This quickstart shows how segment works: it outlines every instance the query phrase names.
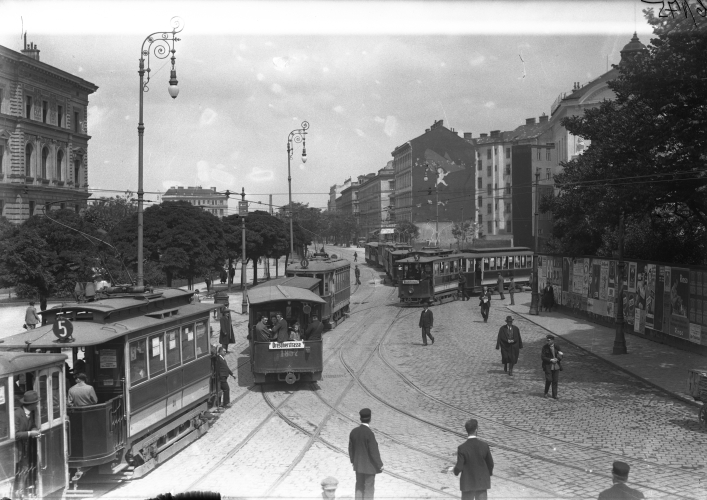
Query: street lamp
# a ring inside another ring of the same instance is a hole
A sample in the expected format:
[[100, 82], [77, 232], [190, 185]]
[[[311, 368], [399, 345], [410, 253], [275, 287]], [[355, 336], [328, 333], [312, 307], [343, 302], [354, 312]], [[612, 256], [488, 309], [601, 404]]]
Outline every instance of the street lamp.
[[[435, 182], [435, 199], [436, 211], [435, 224], [436, 222], [435, 230], [436, 246], [439, 247], [439, 204], [438, 193], [437, 182]], [[427, 172], [430, 167], [426, 164], [426, 169], [424, 175], [424, 181], [427, 182], [428, 178]], [[428, 188], [428, 195], [431, 195], [431, 188]], [[435, 175], [438, 176], [436, 169], [435, 171]]]
[[303, 145], [302, 156], [302, 162], [306, 163], [307, 159], [306, 148], [306, 142], [305, 137], [310, 124], [306, 121], [302, 121], [301, 126], [302, 128], [291, 131], [288, 137], [287, 144], [288, 170], [289, 211], [290, 223], [290, 263], [293, 262], [294, 249], [293, 240], [293, 216], [291, 178], [291, 161], [294, 151], [293, 142], [300, 143], [301, 141]]
[[[248, 203], [245, 199], [245, 194], [244, 187], [242, 187], [241, 200], [239, 203], [239, 213], [242, 223], [242, 267], [241, 271], [242, 291], [242, 314], [247, 314], [248, 310], [247, 289], [246, 262], [246, 227], [245, 223], [248, 212]], [[254, 260], [254, 266], [258, 264]]]
[[534, 224], [535, 228], [534, 235], [534, 243], [533, 268], [533, 279], [531, 285], [531, 300], [529, 314], [534, 315], [539, 315], [538, 267], [538, 235], [539, 231], [538, 224], [538, 217], [539, 213], [538, 206], [538, 200], [539, 196], [538, 187], [539, 183], [540, 169], [537, 167], [535, 177], [536, 177], [535, 190], [535, 201]]
[[[143, 138], [144, 134], [143, 111], [143, 94], [149, 91], [148, 84], [150, 80], [150, 58], [152, 53], [157, 59], [165, 59], [171, 55], [171, 70], [168, 91], [171, 98], [176, 98], [179, 92], [178, 84], [175, 67], [175, 43], [180, 40], [175, 35], [183, 30], [184, 24], [181, 18], [175, 16], [170, 20], [173, 30], [166, 32], [156, 32], [148, 36], [143, 42], [139, 62], [140, 90], [138, 135], [139, 143], [138, 180], [138, 216], [137, 283], [138, 288], [144, 286], [143, 237], [143, 201], [144, 197], [143, 184]], [[147, 56], [147, 64], [144, 63]], [[146, 72], [147, 76], [145, 81]]]

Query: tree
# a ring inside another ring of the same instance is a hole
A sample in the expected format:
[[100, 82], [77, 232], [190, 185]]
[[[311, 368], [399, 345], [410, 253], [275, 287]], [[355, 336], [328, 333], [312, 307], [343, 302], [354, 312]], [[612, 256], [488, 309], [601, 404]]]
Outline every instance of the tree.
[[[648, 49], [622, 61], [618, 78], [608, 84], [617, 95], [614, 101], [605, 101], [598, 108], [586, 111], [583, 116], [564, 119], [563, 124], [571, 133], [591, 140], [590, 146], [578, 158], [563, 164], [564, 172], [556, 176], [555, 182], [560, 191], [557, 196], [541, 201], [541, 211], [552, 211], [554, 219], [552, 247], [558, 251], [611, 255], [615, 247], [620, 215], [624, 214], [626, 255], [636, 258], [665, 260], [665, 243], [680, 250], [685, 263], [704, 263], [707, 247], [707, 133], [707, 95], [704, 91], [704, 83], [707, 79], [707, 66], [702, 62], [707, 51], [707, 37], [690, 16], [656, 17], [651, 9], [646, 15], [656, 34]], [[698, 5], [693, 1], [688, 3], [695, 13]]]
[[401, 221], [396, 224], [395, 228], [395, 232], [399, 234], [403, 240], [407, 241], [411, 243], [416, 240], [419, 235], [419, 227], [413, 223], [409, 221]]
[[479, 231], [481, 225], [476, 222], [468, 221], [464, 221], [461, 223], [454, 223], [452, 229], [452, 234], [457, 241], [459, 251], [466, 247], [466, 242], [468, 241], [473, 243], [476, 235]]
[[335, 244], [345, 243], [351, 240], [357, 229], [357, 222], [355, 217], [351, 213], [333, 212], [328, 211], [322, 213], [322, 221], [326, 228], [323, 233], [327, 237], [332, 239]]
[[96, 202], [88, 207], [83, 213], [83, 219], [96, 227], [110, 233], [116, 225], [128, 218], [137, 211], [137, 203], [132, 197], [132, 192], [126, 192], [125, 196], [118, 196], [109, 198], [103, 197], [99, 198]]

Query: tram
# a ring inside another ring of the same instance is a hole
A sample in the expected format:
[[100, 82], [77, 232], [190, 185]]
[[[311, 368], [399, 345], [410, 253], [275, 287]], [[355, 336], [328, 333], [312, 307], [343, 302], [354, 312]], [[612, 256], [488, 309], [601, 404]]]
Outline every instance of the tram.
[[512, 247], [510, 248], [467, 250], [460, 255], [460, 268], [466, 279], [465, 288], [468, 294], [481, 293], [483, 285], [495, 289], [497, 285], [498, 274], [500, 273], [507, 285], [512, 277], [516, 286], [529, 284], [532, 270], [533, 251], [526, 247]]
[[365, 257], [366, 263], [372, 266], [377, 266], [378, 264], [379, 242], [368, 242], [365, 246]]
[[286, 277], [307, 277], [319, 280], [318, 294], [325, 302], [321, 312], [321, 319], [327, 329], [334, 328], [348, 315], [350, 305], [351, 283], [351, 266], [349, 261], [334, 254], [328, 256], [320, 253], [315, 255], [311, 260], [304, 259], [299, 263], [289, 264], [286, 270]]
[[284, 342], [261, 342], [256, 339], [255, 328], [264, 316], [268, 321], [268, 326], [272, 328], [276, 314], [281, 314], [290, 328], [299, 323], [300, 331], [305, 332], [315, 314], [321, 319], [323, 309], [327, 306], [327, 302], [313, 291], [312, 281], [317, 288], [320, 280], [302, 277], [287, 278], [282, 284], [268, 282], [251, 289], [248, 293], [250, 330], [249, 335], [249, 343], [252, 375], [256, 384], [278, 381], [292, 384], [298, 381], [322, 381], [323, 361], [323, 341], [319, 339], [315, 340]]
[[388, 275], [392, 277], [392, 272], [394, 260], [391, 255], [395, 253], [399, 258], [404, 258], [412, 248], [409, 244], [399, 243], [389, 243], [380, 244], [381, 251], [379, 257], [382, 262], [382, 265]]
[[[66, 416], [66, 392], [64, 367], [67, 357], [61, 354], [40, 354], [20, 352], [0, 352], [0, 498], [43, 498], [59, 495], [59, 491], [67, 486], [69, 473], [67, 459], [68, 451], [65, 427], [68, 423]], [[14, 418], [15, 410], [22, 411], [23, 396], [29, 391], [35, 391], [39, 400], [31, 416], [40, 435], [35, 438], [19, 438]], [[22, 465], [20, 450], [24, 444], [27, 453]]]
[[411, 257], [399, 260], [398, 265], [402, 267], [400, 271], [400, 284], [398, 294], [400, 302], [406, 305], [420, 305], [426, 303], [439, 303], [449, 300], [455, 300], [458, 294], [459, 272], [461, 259], [460, 254], [433, 256], [422, 256], [416, 254]]
[[[75, 371], [81, 365], [99, 400], [96, 405], [67, 407], [68, 465], [75, 472], [70, 481], [78, 481], [88, 468], [98, 467], [99, 473], [115, 474], [133, 466], [132, 478], [140, 477], [205, 433], [210, 426], [207, 411], [216, 401], [217, 392], [209, 338], [209, 316], [218, 305], [192, 303], [192, 293], [178, 289], [153, 290], [145, 287], [119, 286], [108, 288], [93, 297], [93, 301], [61, 305], [43, 312], [41, 326], [4, 339], [3, 348], [66, 353], [72, 361]], [[59, 387], [62, 399], [65, 392], [61, 372], [50, 372], [46, 377], [62, 378], [57, 385], [53, 382], [48, 387]], [[41, 420], [48, 415], [60, 420], [63, 408], [50, 405]], [[55, 453], [61, 449], [58, 442], [45, 445]]]

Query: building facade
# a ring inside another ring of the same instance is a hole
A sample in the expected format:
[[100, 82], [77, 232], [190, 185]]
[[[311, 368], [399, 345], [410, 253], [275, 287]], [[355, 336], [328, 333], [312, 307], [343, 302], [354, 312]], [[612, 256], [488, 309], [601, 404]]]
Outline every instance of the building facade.
[[0, 213], [14, 223], [20, 223], [32, 216], [44, 213], [45, 209], [70, 208], [78, 212], [86, 207], [86, 201], [90, 195], [88, 191], [88, 147], [87, 112], [89, 96], [98, 89], [96, 85], [40, 61], [40, 50], [32, 43], [27, 44], [25, 36], [24, 48], [20, 53], [0, 45]]
[[203, 188], [200, 186], [192, 187], [172, 186], [162, 196], [162, 201], [186, 201], [220, 218], [228, 215], [228, 199], [225, 194], [216, 192], [216, 186], [209, 189]]
[[357, 223], [357, 229], [355, 237], [356, 241], [360, 236], [361, 238], [359, 203], [358, 195], [359, 187], [358, 181], [352, 181], [341, 191], [341, 195], [336, 200], [336, 211], [340, 213], [353, 215], [356, 219]]
[[395, 188], [394, 172], [392, 162], [388, 162], [387, 166], [375, 173], [371, 173], [358, 178], [359, 186], [358, 190], [359, 208], [359, 232], [361, 237], [374, 238], [384, 228], [394, 227], [394, 223], [391, 217], [390, 197]]

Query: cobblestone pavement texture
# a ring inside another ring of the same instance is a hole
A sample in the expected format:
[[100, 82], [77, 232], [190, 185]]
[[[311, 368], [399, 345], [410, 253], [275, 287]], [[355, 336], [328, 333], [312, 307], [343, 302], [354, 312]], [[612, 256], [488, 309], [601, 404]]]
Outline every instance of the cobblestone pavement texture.
[[[353, 498], [354, 476], [347, 453], [348, 434], [358, 423], [358, 409], [369, 406], [373, 412], [372, 427], [377, 436], [386, 471], [376, 478], [376, 498], [459, 498], [458, 479], [447, 471], [456, 459], [456, 448], [464, 439], [463, 423], [469, 418], [479, 419], [479, 437], [490, 443], [496, 464], [489, 498], [594, 498], [611, 484], [611, 461], [622, 460], [631, 464], [631, 484], [650, 498], [707, 498], [707, 432], [699, 427], [696, 407], [674, 396], [685, 396], [686, 367], [705, 367], [705, 358], [628, 335], [629, 356], [611, 356], [614, 331], [554, 312], [527, 316], [529, 293], [516, 294], [517, 306], [509, 306], [509, 300], [493, 300], [489, 322], [484, 324], [474, 300], [434, 306], [436, 344], [423, 348], [418, 325], [419, 309], [398, 307], [396, 290], [384, 284], [382, 271], [365, 266], [362, 249], [358, 249], [363, 285], [353, 288], [350, 318], [325, 335], [325, 378], [317, 384], [253, 386], [248, 357], [245, 316], [233, 314], [237, 341], [226, 358], [238, 377], [230, 382], [233, 407], [221, 414], [207, 434], [143, 478], [128, 483], [105, 495], [111, 498], [146, 498], [160, 493], [199, 490], [219, 491], [228, 498], [321, 498], [321, 480], [330, 475], [338, 479], [337, 498]], [[544, 399], [540, 351], [548, 330], [560, 336], [557, 342], [565, 353], [564, 370], [560, 375], [559, 400]], [[525, 344], [512, 378], [504, 373], [495, 345], [497, 332], [507, 314], [514, 314]], [[234, 292], [230, 298], [231, 307], [237, 310], [242, 296]], [[215, 344], [218, 334], [218, 322], [212, 321]], [[337, 249], [350, 259], [354, 249]]]

